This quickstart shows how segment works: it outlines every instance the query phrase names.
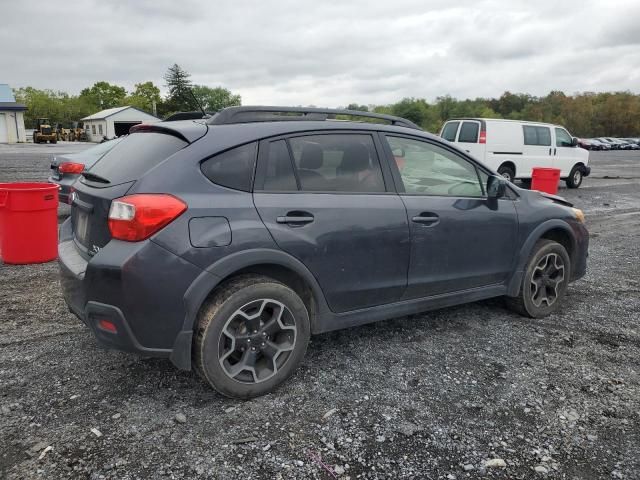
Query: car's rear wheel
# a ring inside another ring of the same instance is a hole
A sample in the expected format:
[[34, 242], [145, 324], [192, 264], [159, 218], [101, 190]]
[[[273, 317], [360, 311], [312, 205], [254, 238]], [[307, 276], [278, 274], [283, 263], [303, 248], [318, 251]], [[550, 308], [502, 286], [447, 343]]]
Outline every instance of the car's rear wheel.
[[570, 258], [565, 248], [559, 243], [545, 239], [537, 241], [525, 270], [519, 292], [518, 297], [507, 297], [506, 302], [509, 307], [520, 314], [533, 318], [541, 318], [549, 315], [558, 309], [566, 292], [571, 274], [571, 265]]
[[262, 395], [272, 390], [290, 376], [304, 357], [310, 334], [309, 314], [303, 301], [294, 291], [285, 285], [267, 277], [251, 275], [237, 277], [218, 290], [199, 312], [197, 329], [194, 336], [194, 363], [199, 374], [217, 391], [227, 396], [245, 399]]
[[511, 166], [507, 165], [501, 165], [497, 171], [499, 174], [507, 180], [511, 182], [513, 182], [515, 178], [515, 172], [513, 168]]
[[566, 184], [568, 188], [579, 188], [583, 180], [583, 170], [581, 166], [577, 165], [572, 168], [569, 175], [566, 180]]

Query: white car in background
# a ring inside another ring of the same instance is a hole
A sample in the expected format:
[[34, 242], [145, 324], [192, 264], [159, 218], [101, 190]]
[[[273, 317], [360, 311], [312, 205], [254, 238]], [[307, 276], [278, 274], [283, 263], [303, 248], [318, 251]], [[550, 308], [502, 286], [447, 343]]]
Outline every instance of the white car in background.
[[538, 167], [556, 168], [561, 170], [560, 178], [564, 180], [569, 188], [578, 188], [584, 177], [589, 175], [591, 170], [588, 164], [589, 152], [578, 147], [578, 138], [572, 137], [563, 126], [543, 123], [512, 120], [481, 118], [450, 119], [443, 126], [440, 136], [464, 150], [510, 181], [517, 179], [530, 181], [533, 168]]

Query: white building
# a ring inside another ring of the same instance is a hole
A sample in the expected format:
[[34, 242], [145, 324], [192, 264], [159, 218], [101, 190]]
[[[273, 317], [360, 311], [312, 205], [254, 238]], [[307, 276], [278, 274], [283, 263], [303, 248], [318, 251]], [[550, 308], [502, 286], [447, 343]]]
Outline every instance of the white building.
[[16, 103], [15, 98], [11, 89], [8, 84], [0, 84], [0, 143], [7, 143], [26, 142], [26, 136], [24, 122], [24, 113], [27, 109], [26, 105]]
[[97, 142], [101, 141], [105, 136], [110, 139], [127, 134], [132, 126], [143, 123], [147, 124], [161, 121], [156, 117], [131, 106], [126, 106], [103, 110], [94, 114], [81, 119], [84, 123], [84, 127], [89, 141]]

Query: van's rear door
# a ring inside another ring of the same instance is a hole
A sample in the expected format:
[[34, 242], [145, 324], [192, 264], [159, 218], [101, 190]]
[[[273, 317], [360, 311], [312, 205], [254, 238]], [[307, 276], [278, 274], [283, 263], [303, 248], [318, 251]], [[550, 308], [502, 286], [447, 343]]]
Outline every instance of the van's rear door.
[[481, 123], [480, 121], [472, 120], [464, 120], [460, 126], [457, 138], [457, 142], [458, 146], [483, 163], [485, 159], [486, 145], [484, 142], [480, 144]]

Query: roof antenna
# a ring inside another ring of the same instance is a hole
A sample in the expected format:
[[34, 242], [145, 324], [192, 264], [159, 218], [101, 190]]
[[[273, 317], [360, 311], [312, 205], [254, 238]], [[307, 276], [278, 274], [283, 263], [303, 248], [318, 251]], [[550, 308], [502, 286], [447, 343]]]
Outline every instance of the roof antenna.
[[207, 119], [211, 116], [207, 114], [198, 100], [194, 93], [192, 88], [189, 88], [189, 91], [195, 102], [198, 108], [199, 108], [203, 115], [203, 118]]

